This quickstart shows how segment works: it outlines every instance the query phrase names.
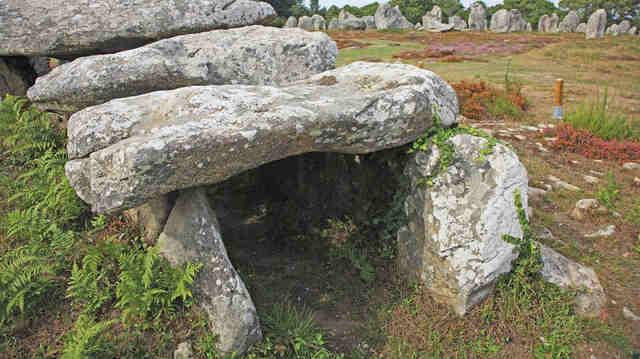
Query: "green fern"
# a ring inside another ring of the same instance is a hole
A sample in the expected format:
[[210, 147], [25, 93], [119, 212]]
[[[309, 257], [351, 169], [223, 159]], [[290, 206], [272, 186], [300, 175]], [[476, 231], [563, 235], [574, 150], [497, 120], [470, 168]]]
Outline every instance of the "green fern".
[[115, 320], [97, 322], [90, 316], [86, 314], [81, 314], [76, 321], [72, 332], [67, 339], [64, 346], [63, 354], [60, 359], [83, 359], [94, 358], [98, 353], [107, 351], [107, 346], [101, 334], [116, 322]]

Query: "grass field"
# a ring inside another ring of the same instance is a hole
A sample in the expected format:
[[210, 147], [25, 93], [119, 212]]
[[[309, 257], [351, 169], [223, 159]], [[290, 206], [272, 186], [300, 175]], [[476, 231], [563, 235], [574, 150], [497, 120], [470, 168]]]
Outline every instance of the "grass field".
[[[322, 218], [307, 222], [283, 203], [276, 211], [266, 211], [272, 200], [249, 193], [255, 203], [238, 218], [229, 217], [221, 224], [229, 255], [255, 300], [267, 340], [250, 351], [248, 358], [386, 358], [636, 358], [640, 352], [640, 322], [623, 317], [624, 306], [640, 316], [640, 169], [624, 169], [620, 160], [594, 158], [592, 153], [570, 152], [553, 145], [558, 133], [540, 128], [563, 123], [552, 119], [554, 81], [564, 79], [565, 114], [601, 104], [606, 90], [607, 105], [603, 118], [619, 120], [630, 129], [624, 136], [637, 145], [640, 132], [640, 37], [625, 36], [587, 41], [579, 34], [495, 34], [475, 32], [452, 33], [328, 32], [340, 48], [338, 67], [356, 61], [403, 62], [431, 70], [452, 84], [485, 82], [497, 99], [484, 110], [483, 119], [465, 118], [463, 123], [484, 129], [513, 147], [528, 170], [531, 187], [547, 188], [552, 175], [581, 188], [577, 192], [552, 188], [544, 196], [530, 200], [532, 229], [553, 233], [539, 240], [569, 257], [595, 269], [608, 297], [606, 308], [597, 319], [578, 318], [572, 310], [573, 294], [531, 278], [502, 281], [495, 293], [461, 319], [436, 302], [418, 285], [404, 281], [394, 266], [393, 249], [374, 240], [385, 223], [394, 220], [383, 216], [369, 220], [366, 215], [374, 209], [335, 218]], [[184, 273], [169, 274], [163, 261], [156, 259], [153, 287], [126, 286], [125, 277], [141, 273], [152, 254], [137, 225], [124, 216], [92, 216], [61, 177], [65, 157], [64, 136], [41, 120], [15, 122], [14, 105], [4, 104], [0, 113], [0, 248], [0, 290], [0, 303], [6, 306], [0, 316], [0, 358], [169, 358], [179, 342], [190, 341], [197, 358], [221, 358], [199, 310], [186, 296], [157, 303], [133, 302], [128, 297], [143, 297], [151, 291], [176, 291], [166, 285], [166, 274], [188, 279]], [[580, 221], [569, 215], [577, 200], [595, 197], [605, 210], [589, 212]], [[20, 287], [11, 275], [26, 270], [45, 274], [23, 281], [34, 294], [25, 297], [20, 310]], [[584, 235], [613, 224], [616, 232], [611, 236], [589, 238]], [[524, 110], [513, 110], [507, 88], [516, 90]], [[91, 293], [79, 291], [76, 283], [94, 283]], [[100, 254], [99, 265], [91, 270], [90, 254]], [[23, 263], [12, 259], [17, 250], [24, 247]], [[132, 313], [133, 319], [122, 319], [123, 313]]]

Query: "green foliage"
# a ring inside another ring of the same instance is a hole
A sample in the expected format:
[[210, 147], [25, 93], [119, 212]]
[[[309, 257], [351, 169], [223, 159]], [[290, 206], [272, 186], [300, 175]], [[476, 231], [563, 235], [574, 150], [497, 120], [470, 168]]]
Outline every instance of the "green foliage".
[[375, 280], [376, 274], [375, 267], [371, 263], [369, 259], [370, 257], [365, 249], [356, 248], [349, 246], [339, 248], [331, 248], [330, 253], [333, 257], [345, 259], [349, 261], [353, 267], [359, 271], [359, 275], [362, 280], [367, 283], [371, 283]]
[[533, 28], [536, 29], [540, 18], [544, 15], [552, 15], [555, 11], [562, 20], [563, 12], [558, 9], [553, 2], [546, 0], [505, 0], [504, 3], [503, 8], [508, 9], [519, 9], [523, 17], [527, 22], [531, 23]]
[[640, 141], [640, 127], [639, 120], [635, 123], [616, 113], [611, 110], [608, 105], [608, 89], [605, 89], [602, 100], [598, 92], [595, 102], [586, 101], [580, 104], [572, 111], [567, 113], [564, 122], [571, 124], [574, 128], [587, 129], [596, 136], [605, 140], [610, 140], [614, 139], [621, 140], [627, 139]]
[[115, 320], [96, 322], [89, 314], [81, 314], [76, 321], [73, 330], [65, 341], [64, 351], [60, 359], [84, 359], [95, 358], [97, 354], [108, 351], [108, 345], [101, 334], [116, 322]]
[[599, 9], [605, 9], [607, 16], [607, 23], [618, 23], [624, 19], [633, 20], [638, 14], [638, 4], [637, 0], [560, 0], [559, 5], [560, 8], [572, 10], [576, 10], [581, 18], [581, 22], [585, 22], [592, 13]]
[[435, 3], [433, 0], [392, 0], [390, 3], [391, 6], [399, 6], [400, 10], [407, 20], [414, 24], [422, 21], [422, 17], [426, 12], [430, 11]]
[[598, 191], [598, 198], [599, 202], [605, 206], [608, 210], [613, 211], [615, 208], [615, 203], [619, 196], [621, 187], [617, 183], [615, 177], [611, 171], [608, 171], [606, 179], [606, 183]]

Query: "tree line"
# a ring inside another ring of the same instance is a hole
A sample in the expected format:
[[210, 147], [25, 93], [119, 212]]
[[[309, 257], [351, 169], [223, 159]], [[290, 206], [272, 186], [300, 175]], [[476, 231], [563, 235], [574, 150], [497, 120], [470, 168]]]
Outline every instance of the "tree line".
[[[503, 4], [488, 7], [483, 1], [478, 1], [486, 8], [488, 20], [496, 12], [501, 9], [519, 9], [523, 17], [536, 28], [540, 17], [545, 14], [549, 15], [556, 13], [561, 19], [571, 10], [576, 10], [582, 22], [586, 22], [591, 14], [599, 8], [605, 9], [608, 15], [608, 23], [617, 23], [625, 19], [629, 20], [636, 25], [640, 27], [640, 0], [560, 0], [559, 7], [549, 0], [504, 0]], [[358, 17], [374, 15], [379, 5], [377, 1], [361, 7], [346, 5], [342, 8], [332, 5], [328, 8], [320, 6], [319, 0], [310, 0], [308, 7], [305, 0], [264, 0], [272, 5], [280, 17], [279, 22], [284, 23], [287, 17], [292, 16], [298, 17], [318, 14], [322, 16], [328, 21], [338, 16], [341, 10], [345, 10]], [[443, 22], [448, 22], [448, 18], [455, 15], [468, 19], [470, 8], [465, 8], [459, 0], [391, 0], [391, 5], [398, 6], [405, 17], [414, 24], [422, 21], [422, 16], [436, 5], [441, 6], [443, 17]]]

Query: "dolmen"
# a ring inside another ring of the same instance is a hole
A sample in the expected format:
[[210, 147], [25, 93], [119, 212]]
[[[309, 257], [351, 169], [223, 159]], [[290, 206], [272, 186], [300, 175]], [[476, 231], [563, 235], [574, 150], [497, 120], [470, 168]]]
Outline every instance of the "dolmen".
[[[326, 34], [293, 27], [279, 29], [258, 25], [276, 14], [269, 4], [251, 1], [194, 0], [179, 8], [172, 0], [137, 1], [135, 8], [126, 0], [93, 0], [91, 8], [79, 0], [26, 0], [11, 3], [9, 11], [0, 13], [5, 27], [0, 28], [4, 56], [61, 56], [72, 60], [39, 77], [27, 93], [31, 101], [42, 108], [69, 111], [66, 175], [77, 194], [97, 213], [118, 213], [125, 210], [148, 210], [144, 225], [153, 222], [160, 251], [174, 266], [190, 261], [204, 264], [194, 282], [194, 299], [205, 312], [209, 328], [218, 336], [218, 349], [223, 353], [242, 353], [262, 338], [260, 321], [250, 293], [227, 255], [216, 210], [206, 188], [245, 172], [280, 159], [312, 152], [363, 154], [405, 147], [434, 126], [455, 127], [459, 112], [457, 97], [451, 86], [433, 72], [402, 64], [356, 62], [336, 69], [337, 46]], [[461, 315], [489, 295], [501, 273], [508, 272], [517, 254], [501, 235], [522, 236], [513, 195], [516, 189], [522, 194], [522, 206], [527, 207], [528, 173], [513, 151], [499, 143], [487, 154], [487, 139], [460, 133], [449, 140], [455, 162], [445, 170], [438, 164], [443, 153], [435, 146], [409, 155], [405, 168], [392, 174], [411, 184], [403, 208], [408, 221], [398, 232], [398, 264], [407, 277], [421, 281], [437, 300]], [[556, 273], [548, 275], [562, 284], [580, 286]], [[8, 18], [9, 14], [24, 16], [24, 25]], [[576, 267], [561, 258], [556, 260], [563, 269]], [[589, 277], [592, 289], [598, 284]], [[597, 302], [588, 309], [597, 311]]]

